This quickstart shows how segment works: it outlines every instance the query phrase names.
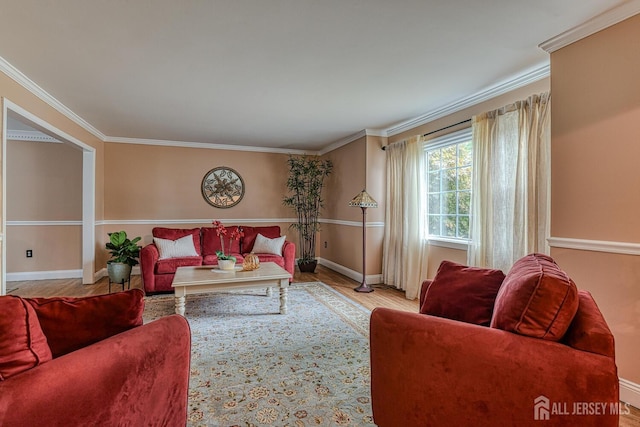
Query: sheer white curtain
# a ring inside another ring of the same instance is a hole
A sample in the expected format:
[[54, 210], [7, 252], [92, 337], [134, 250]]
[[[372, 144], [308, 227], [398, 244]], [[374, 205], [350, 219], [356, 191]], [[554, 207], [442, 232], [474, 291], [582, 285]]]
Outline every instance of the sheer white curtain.
[[501, 269], [506, 272], [518, 258], [532, 252], [548, 253], [550, 194], [550, 93], [534, 95], [523, 101], [473, 117], [473, 149], [474, 153], [472, 187], [471, 241], [468, 253], [468, 265]]
[[422, 138], [418, 136], [386, 146], [387, 189], [386, 194], [386, 219], [383, 250], [383, 281], [388, 285], [405, 290], [406, 299], [415, 299], [419, 294], [421, 284], [427, 274], [427, 246], [425, 238], [426, 214], [425, 203], [426, 191], [424, 178], [425, 156]]

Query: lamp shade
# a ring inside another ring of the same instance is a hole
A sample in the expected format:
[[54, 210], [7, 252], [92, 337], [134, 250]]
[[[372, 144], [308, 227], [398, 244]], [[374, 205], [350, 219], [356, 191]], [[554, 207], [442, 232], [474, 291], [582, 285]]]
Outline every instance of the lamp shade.
[[364, 189], [359, 193], [349, 202], [349, 206], [355, 207], [368, 208], [377, 208], [378, 206], [377, 202], [367, 193], [365, 189]]

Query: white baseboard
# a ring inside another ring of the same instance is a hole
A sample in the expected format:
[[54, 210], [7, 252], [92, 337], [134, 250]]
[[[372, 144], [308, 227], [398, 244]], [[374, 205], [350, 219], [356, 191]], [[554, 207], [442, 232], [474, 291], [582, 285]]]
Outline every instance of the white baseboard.
[[620, 386], [620, 400], [633, 406], [640, 409], [640, 385], [624, 379], [620, 378], [619, 380]]
[[[42, 271], [24, 272], [6, 273], [6, 282], [40, 280], [67, 279], [74, 279], [83, 277], [81, 268], [76, 270], [64, 270]], [[94, 283], [102, 278], [107, 276], [106, 268], [102, 268], [102, 269], [94, 273]], [[138, 265], [132, 268], [132, 275], [140, 275], [140, 269]]]
[[[317, 258], [319, 264], [325, 266], [346, 276], [354, 280], [361, 282], [362, 280], [362, 273], [355, 271], [334, 262], [321, 258]], [[380, 273], [375, 275], [366, 275], [366, 282], [369, 284], [378, 284], [382, 283], [382, 276]]]
[[19, 281], [42, 280], [77, 278], [82, 278], [82, 272], [81, 268], [76, 270], [64, 270], [44, 271], [22, 272], [6, 273], [6, 282]]

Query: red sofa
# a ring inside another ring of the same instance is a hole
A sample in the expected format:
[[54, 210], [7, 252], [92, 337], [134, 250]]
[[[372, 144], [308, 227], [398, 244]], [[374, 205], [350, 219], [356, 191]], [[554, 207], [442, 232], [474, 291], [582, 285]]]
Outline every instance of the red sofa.
[[142, 326], [143, 291], [136, 289], [114, 294], [81, 298], [21, 298], [13, 296], [0, 296], [0, 425], [8, 427], [19, 426], [161, 426], [185, 426], [187, 419], [187, 403], [190, 360], [190, 329], [183, 316], [171, 315]]
[[[217, 265], [216, 251], [221, 250], [220, 240], [213, 227], [207, 227], [188, 229], [178, 229], [157, 227], [152, 230], [153, 237], [171, 240], [175, 240], [190, 235], [192, 236], [197, 256], [183, 257], [160, 260], [158, 249], [153, 243], [143, 247], [140, 253], [140, 265], [143, 284], [145, 292], [149, 294], [169, 292], [173, 292], [172, 283], [177, 268], [183, 266]], [[252, 252], [256, 237], [259, 233], [270, 239], [280, 237], [281, 231], [280, 226], [268, 226], [256, 227], [234, 226], [226, 226], [229, 236], [234, 229], [240, 228], [244, 236], [238, 241], [232, 241], [229, 248], [229, 239], [225, 237], [225, 252], [235, 256], [238, 264], [243, 262], [243, 255]], [[295, 270], [295, 244], [289, 241], [285, 241], [280, 255], [261, 253], [255, 253], [261, 262], [275, 262], [290, 273], [293, 281], [293, 277]]]
[[[618, 427], [619, 386], [615, 361], [613, 336], [591, 295], [585, 291], [579, 291], [550, 258], [535, 253], [518, 262], [502, 280], [496, 271], [457, 267], [459, 275], [437, 273], [434, 280], [422, 283], [421, 311], [440, 312], [436, 314], [411, 313], [381, 308], [372, 311], [370, 327], [371, 385], [374, 422], [380, 427], [411, 426], [569, 426]], [[480, 322], [488, 312], [490, 320], [489, 326], [469, 323], [470, 315]], [[487, 305], [479, 297], [482, 293], [496, 297], [494, 303]], [[467, 290], [457, 302], [452, 296], [466, 286]], [[453, 317], [466, 317], [467, 321], [447, 319], [444, 312], [452, 313]], [[475, 274], [476, 292], [467, 286]], [[440, 290], [431, 295], [431, 287], [439, 281]], [[474, 309], [484, 304], [489, 309], [481, 313]], [[444, 302], [437, 299], [446, 294], [448, 298]], [[431, 297], [436, 300], [425, 304]]]

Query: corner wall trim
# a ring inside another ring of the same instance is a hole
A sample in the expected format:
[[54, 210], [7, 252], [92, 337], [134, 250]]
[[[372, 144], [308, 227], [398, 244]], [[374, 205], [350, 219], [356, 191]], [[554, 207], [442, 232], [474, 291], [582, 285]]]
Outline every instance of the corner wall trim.
[[548, 240], [550, 247], [600, 252], [631, 255], [640, 255], [640, 243], [592, 240], [570, 238], [550, 237]]
[[6, 226], [81, 226], [83, 225], [82, 221], [64, 220], [53, 220], [51, 221], [6, 221]]
[[555, 51], [618, 23], [630, 17], [640, 13], [640, 1], [636, 0], [624, 2], [618, 6], [608, 10], [579, 25], [568, 30], [540, 44], [539, 47], [549, 53], [555, 52]]
[[550, 76], [550, 66], [548, 62], [514, 77], [506, 81], [484, 89], [477, 93], [466, 97], [442, 107], [410, 120], [399, 123], [385, 130], [389, 137], [414, 128], [459, 111], [513, 90]]
[[[183, 224], [211, 224], [213, 220], [212, 218], [200, 219], [135, 219], [113, 220], [107, 220], [97, 221], [95, 225], [160, 225]], [[295, 222], [296, 218], [260, 218], [232, 219], [219, 219], [224, 224], [238, 224], [269, 223], [288, 223]]]
[[[362, 281], [362, 273], [353, 270], [331, 261], [323, 258], [317, 258], [319, 264], [325, 266], [346, 276], [354, 280], [358, 281]], [[376, 274], [374, 275], [367, 275], [366, 280], [368, 284], [378, 284], [382, 283], [382, 274]]]
[[640, 384], [634, 383], [630, 381], [621, 378], [619, 379], [620, 389], [620, 400], [633, 406], [636, 408], [640, 408]]
[[20, 71], [0, 56], [0, 71], [4, 73], [15, 81], [54, 109], [59, 112], [94, 136], [103, 141], [105, 140], [105, 135], [86, 121], [76, 114], [63, 104], [51, 95]]

